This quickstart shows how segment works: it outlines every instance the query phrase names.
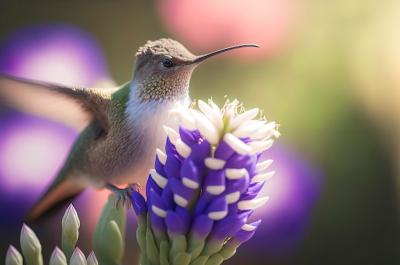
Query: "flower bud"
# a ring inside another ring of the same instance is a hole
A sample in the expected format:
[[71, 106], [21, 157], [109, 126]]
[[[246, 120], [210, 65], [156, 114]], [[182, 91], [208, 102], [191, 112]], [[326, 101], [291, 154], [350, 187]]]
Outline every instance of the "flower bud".
[[67, 265], [67, 262], [65, 254], [57, 247], [55, 247], [54, 251], [52, 253], [50, 258], [49, 265]]
[[92, 251], [89, 255], [87, 259], [87, 265], [98, 265], [98, 263], [95, 253]]
[[68, 260], [70, 258], [74, 249], [75, 249], [76, 243], [79, 237], [79, 232], [80, 222], [76, 211], [72, 204], [67, 208], [67, 209], [62, 219], [62, 248]]
[[31, 228], [24, 224], [21, 230], [20, 238], [20, 242], [21, 248], [27, 264], [30, 265], [43, 265], [43, 262], [41, 250], [42, 250], [40, 242], [35, 234], [32, 230]]
[[7, 251], [6, 256], [5, 265], [23, 265], [23, 259], [21, 255], [17, 249], [11, 245], [10, 245]]
[[70, 265], [87, 265], [86, 257], [85, 256], [81, 250], [77, 247], [74, 251], [71, 257], [70, 261]]

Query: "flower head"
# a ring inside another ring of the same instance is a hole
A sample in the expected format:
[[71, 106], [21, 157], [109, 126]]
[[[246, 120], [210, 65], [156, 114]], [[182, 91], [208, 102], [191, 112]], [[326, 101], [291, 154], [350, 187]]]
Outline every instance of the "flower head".
[[[136, 191], [132, 196], [134, 208], [138, 216], [148, 215], [148, 223], [139, 222], [138, 240], [142, 250], [142, 264], [151, 263], [160, 264], [161, 257], [171, 261], [180, 259], [191, 262], [200, 262], [199, 259], [216, 260], [224, 260], [231, 257], [238, 246], [252, 237], [260, 222], [247, 222], [255, 209], [263, 205], [269, 198], [256, 198], [266, 181], [275, 173], [266, 171], [273, 160], [260, 161], [261, 154], [272, 146], [274, 139], [280, 136], [275, 122], [269, 122], [264, 118], [258, 119], [259, 109], [252, 109], [245, 111], [238, 101], [227, 102], [222, 109], [210, 100], [210, 102], [198, 101], [199, 110], [178, 108], [171, 112], [178, 120], [180, 125], [179, 130], [163, 127], [168, 137], [166, 142], [165, 151], [157, 150], [157, 157], [146, 187], [147, 201]], [[149, 239], [161, 246], [161, 242], [171, 242], [170, 250], [163, 254], [161, 248], [149, 248]]]

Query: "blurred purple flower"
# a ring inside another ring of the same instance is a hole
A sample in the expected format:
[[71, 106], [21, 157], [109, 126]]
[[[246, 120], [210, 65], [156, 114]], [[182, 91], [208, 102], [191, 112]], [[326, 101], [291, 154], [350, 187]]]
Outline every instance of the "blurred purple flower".
[[12, 33], [0, 42], [0, 72], [27, 78], [45, 81], [60, 83], [67, 85], [72, 85], [91, 86], [103, 79], [109, 79], [109, 74], [103, 53], [96, 40], [87, 33], [77, 28], [61, 24], [59, 25], [40, 25], [23, 28]]

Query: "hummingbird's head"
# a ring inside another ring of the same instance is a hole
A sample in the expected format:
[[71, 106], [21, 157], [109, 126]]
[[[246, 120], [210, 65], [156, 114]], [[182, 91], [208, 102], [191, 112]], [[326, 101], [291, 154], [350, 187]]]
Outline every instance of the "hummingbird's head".
[[144, 100], [160, 100], [181, 98], [187, 96], [191, 75], [194, 69], [202, 62], [208, 58], [218, 54], [238, 48], [249, 47], [258, 47], [257, 45], [251, 44], [246, 44], [233, 46], [215, 51], [204, 55], [196, 56], [189, 51], [181, 44], [175, 40], [163, 38], [155, 41], [148, 41], [144, 46], [140, 48], [136, 54], [136, 60], [134, 76], [134, 81], [137, 85], [139, 92], [139, 97]]

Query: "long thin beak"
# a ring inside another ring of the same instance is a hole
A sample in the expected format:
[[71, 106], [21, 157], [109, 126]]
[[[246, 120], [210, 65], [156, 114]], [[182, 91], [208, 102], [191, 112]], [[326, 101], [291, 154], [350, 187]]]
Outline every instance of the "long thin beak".
[[254, 47], [258, 48], [260, 47], [256, 44], [240, 44], [242, 45], [237, 45], [228, 47], [211, 52], [204, 55], [201, 55], [199, 56], [191, 62], [188, 64], [196, 64], [201, 62], [207, 59], [216, 55], [230, 51], [236, 49], [250, 47]]

